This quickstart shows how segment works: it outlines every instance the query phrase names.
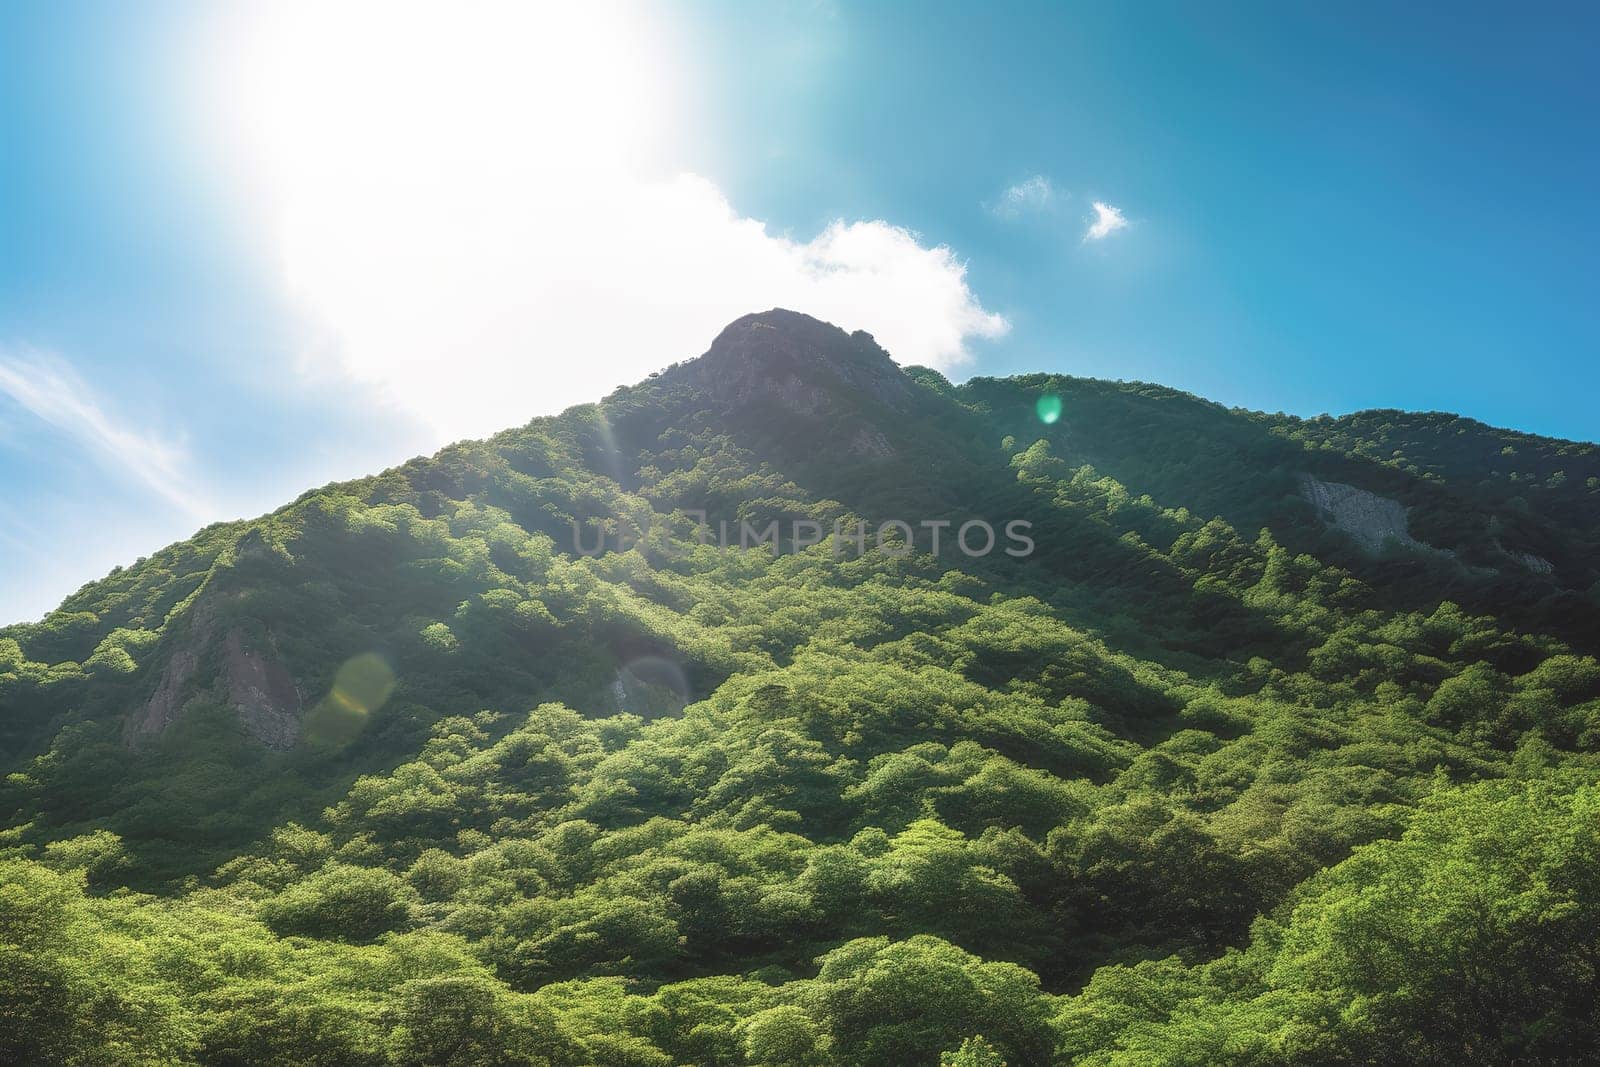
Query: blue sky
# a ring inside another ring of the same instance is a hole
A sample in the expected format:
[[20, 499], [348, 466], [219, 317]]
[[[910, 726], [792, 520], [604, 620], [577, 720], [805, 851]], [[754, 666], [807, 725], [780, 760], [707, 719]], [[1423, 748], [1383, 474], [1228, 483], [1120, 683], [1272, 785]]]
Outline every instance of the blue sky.
[[1043, 370], [1163, 382], [1231, 404], [1310, 415], [1379, 406], [1456, 411], [1493, 423], [1589, 441], [1600, 435], [1593, 399], [1600, 384], [1600, 205], [1600, 17], [1581, 6], [1186, 4], [999, 5], [707, 3], [561, 9], [487, 5], [448, 17], [392, 5], [9, 4], [0, 10], [0, 618], [36, 618], [77, 586], [214, 520], [257, 514], [318, 485], [588, 399], [703, 349], [722, 321], [778, 303], [873, 331], [897, 356], [962, 376]]

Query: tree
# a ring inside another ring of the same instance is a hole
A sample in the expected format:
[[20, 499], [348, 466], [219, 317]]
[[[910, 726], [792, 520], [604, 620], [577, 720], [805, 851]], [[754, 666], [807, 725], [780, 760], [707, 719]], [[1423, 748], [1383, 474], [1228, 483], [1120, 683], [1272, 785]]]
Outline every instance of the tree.
[[278, 934], [366, 942], [408, 925], [417, 894], [405, 882], [386, 870], [331, 863], [322, 870], [293, 885], [261, 906], [261, 919]]
[[940, 1059], [940, 1067], [1006, 1067], [1006, 1062], [1000, 1054], [978, 1034], [963, 1042], [958, 1049], [944, 1053]]
[[819, 1029], [802, 1009], [794, 1005], [781, 1005], [753, 1015], [744, 1025], [744, 1052], [752, 1067], [810, 1067], [824, 1062], [819, 1046], [820, 1036]]
[[930, 1063], [975, 1032], [985, 1033], [1009, 1060], [1022, 1067], [1048, 1064], [1053, 1041], [1046, 1017], [1048, 1003], [1033, 975], [1014, 964], [988, 963], [938, 938], [921, 935], [895, 943], [883, 938], [854, 940], [823, 957], [814, 989], [807, 994], [815, 1012], [829, 1026], [834, 1057], [843, 1064]]
[[390, 1053], [398, 1067], [549, 1067], [579, 1063], [579, 1049], [549, 1016], [512, 1000], [511, 995], [487, 978], [472, 976], [443, 976], [412, 980], [396, 989], [394, 1024], [389, 1040]]

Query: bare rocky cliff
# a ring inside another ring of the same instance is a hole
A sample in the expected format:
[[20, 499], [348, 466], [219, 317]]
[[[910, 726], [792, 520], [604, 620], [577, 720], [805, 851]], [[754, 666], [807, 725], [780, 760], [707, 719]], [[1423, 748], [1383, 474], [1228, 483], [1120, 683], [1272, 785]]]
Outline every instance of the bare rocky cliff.
[[1301, 480], [1302, 493], [1315, 507], [1325, 522], [1349, 536], [1369, 552], [1377, 552], [1387, 544], [1394, 543], [1408, 547], [1425, 547], [1410, 535], [1407, 525], [1407, 509], [1399, 502], [1351, 485], [1325, 481], [1306, 474]]
[[[123, 739], [131, 748], [160, 736], [175, 721], [189, 701], [204, 694], [223, 701], [235, 711], [246, 734], [265, 746], [279, 751], [293, 746], [299, 737], [304, 704], [293, 675], [278, 656], [269, 634], [263, 639], [252, 639], [241, 626], [220, 624], [214, 602], [203, 597], [192, 606], [188, 632], [171, 655], [151, 697], [125, 722]], [[215, 663], [216, 676], [207, 680], [202, 671]]]

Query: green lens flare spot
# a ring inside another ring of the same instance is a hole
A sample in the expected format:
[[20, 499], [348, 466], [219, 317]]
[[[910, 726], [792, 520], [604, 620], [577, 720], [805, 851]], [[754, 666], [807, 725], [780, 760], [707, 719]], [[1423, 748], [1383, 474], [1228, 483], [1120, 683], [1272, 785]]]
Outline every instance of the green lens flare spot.
[[304, 735], [309, 742], [322, 746], [341, 747], [354, 741], [365, 728], [370, 715], [384, 705], [392, 694], [396, 680], [393, 671], [381, 657], [371, 652], [353, 657], [339, 669], [330, 692], [305, 718]]
[[1059, 396], [1052, 394], [1046, 394], [1039, 397], [1036, 403], [1036, 413], [1041, 422], [1047, 425], [1056, 423], [1060, 418], [1062, 411], [1062, 401]]

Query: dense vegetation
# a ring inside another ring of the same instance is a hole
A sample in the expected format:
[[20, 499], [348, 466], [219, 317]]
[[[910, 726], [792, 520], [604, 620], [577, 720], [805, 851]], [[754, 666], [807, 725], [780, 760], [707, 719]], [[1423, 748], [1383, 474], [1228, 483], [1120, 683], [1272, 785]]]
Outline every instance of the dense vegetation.
[[[777, 311], [734, 323], [707, 355], [593, 405], [305, 497], [260, 521], [221, 525], [83, 589], [42, 622], [0, 630], [0, 940], [0, 1062], [23, 1064], [959, 1065], [1580, 1062], [1600, 1041], [1600, 596], [1600, 452], [1442, 416], [1383, 412], [1311, 421], [1233, 411], [1155, 387], [1040, 376], [953, 386], [929, 370], [897, 370], [869, 339]], [[915, 550], [700, 544], [700, 511], [709, 527], [819, 524], [1026, 519], [1037, 547], [1029, 557]], [[1412, 542], [1365, 551], [1307, 503], [1305, 478], [1358, 487], [1405, 505]], [[1043, 396], [1061, 398], [1059, 421], [1039, 420]]]

